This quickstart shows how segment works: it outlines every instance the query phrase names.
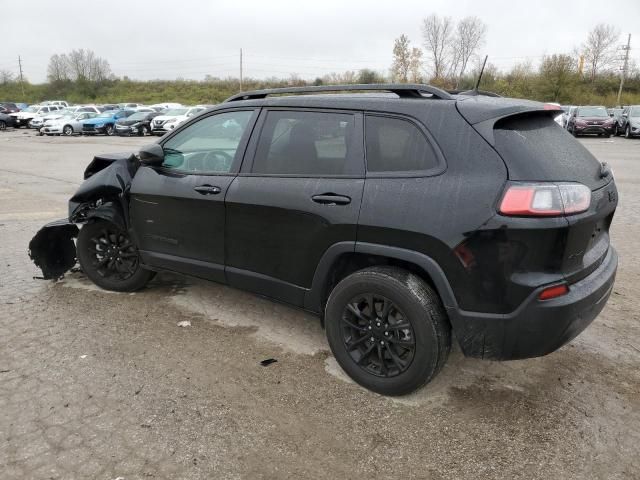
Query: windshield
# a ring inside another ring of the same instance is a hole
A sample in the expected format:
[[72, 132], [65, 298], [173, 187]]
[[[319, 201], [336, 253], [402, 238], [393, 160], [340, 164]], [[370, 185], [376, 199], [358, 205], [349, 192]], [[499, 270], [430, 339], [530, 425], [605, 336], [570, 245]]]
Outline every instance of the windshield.
[[187, 111], [187, 109], [171, 109], [164, 113], [164, 115], [169, 116], [177, 116], [184, 115]]
[[110, 118], [114, 116], [116, 112], [114, 111], [108, 111], [98, 115], [99, 118]]
[[42, 107], [29, 107], [25, 110], [23, 110], [24, 112], [35, 113]]
[[145, 119], [148, 114], [149, 113], [143, 112], [137, 112], [139, 113], [135, 113], [128, 117], [128, 120], [141, 120]]
[[628, 116], [633, 118], [637, 118], [640, 117], [640, 106], [635, 106], [631, 108], [630, 108]]
[[577, 117], [608, 117], [608, 113], [604, 107], [580, 107], [577, 112]]

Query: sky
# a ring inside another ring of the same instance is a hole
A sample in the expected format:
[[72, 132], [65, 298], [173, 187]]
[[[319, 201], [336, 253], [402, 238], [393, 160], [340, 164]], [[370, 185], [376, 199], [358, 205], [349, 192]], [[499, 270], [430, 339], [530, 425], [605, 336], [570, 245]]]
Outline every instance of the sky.
[[632, 34], [631, 58], [640, 64], [640, 1], [632, 0], [623, 4], [590, 0], [541, 0], [524, 2], [512, 0], [435, 0], [380, 2], [353, 0], [292, 1], [138, 0], [112, 0], [108, 2], [85, 0], [0, 0], [3, 44], [0, 50], [0, 70], [18, 71], [18, 55], [22, 58], [24, 74], [33, 83], [45, 82], [48, 61], [51, 55], [81, 48], [89, 49], [109, 61], [113, 74], [138, 79], [203, 79], [207, 74], [221, 77], [238, 76], [239, 52], [242, 47], [245, 77], [262, 78], [273, 76], [286, 78], [293, 74], [303, 78], [314, 78], [329, 73], [368, 68], [387, 73], [392, 62], [393, 40], [403, 34], [407, 34], [414, 46], [422, 47], [421, 28], [422, 19], [432, 13], [457, 19], [470, 15], [478, 16], [487, 26], [487, 39], [480, 53], [489, 55], [490, 62], [505, 70], [517, 63], [529, 60], [535, 65], [545, 54], [568, 53], [585, 40], [589, 30], [600, 22], [613, 24], [621, 31], [621, 45], [628, 32]]

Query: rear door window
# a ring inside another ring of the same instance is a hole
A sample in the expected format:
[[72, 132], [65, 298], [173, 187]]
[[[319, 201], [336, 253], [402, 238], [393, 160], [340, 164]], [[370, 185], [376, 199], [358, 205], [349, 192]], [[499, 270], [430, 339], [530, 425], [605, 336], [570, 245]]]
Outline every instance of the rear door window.
[[336, 176], [361, 174], [363, 169], [361, 154], [361, 148], [358, 148], [356, 136], [356, 118], [354, 114], [344, 113], [300, 111], [284, 111], [274, 110], [268, 112], [258, 141], [252, 169], [252, 173], [274, 175], [321, 176]]
[[438, 157], [422, 131], [413, 122], [401, 118], [372, 115], [367, 115], [365, 122], [366, 154], [367, 172], [376, 172], [405, 173], [432, 171], [440, 166]]

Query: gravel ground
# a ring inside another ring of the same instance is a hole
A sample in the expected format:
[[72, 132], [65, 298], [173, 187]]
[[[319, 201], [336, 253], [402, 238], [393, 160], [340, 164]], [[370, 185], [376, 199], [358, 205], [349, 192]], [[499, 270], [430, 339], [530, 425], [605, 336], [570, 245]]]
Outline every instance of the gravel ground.
[[[138, 138], [36, 137], [31, 131], [0, 131], [0, 479], [130, 479], [341, 478], [542, 478], [640, 478], [640, 322], [639, 306], [640, 262], [637, 252], [640, 235], [640, 140], [586, 138], [581, 140], [599, 159], [610, 162], [621, 194], [611, 238], [621, 257], [614, 293], [602, 314], [581, 336], [554, 354], [537, 359], [499, 363], [464, 358], [455, 346], [447, 366], [433, 383], [412, 395], [394, 400], [373, 394], [348, 381], [331, 356], [317, 318], [227, 287], [172, 275], [160, 274], [148, 288], [132, 295], [101, 291], [76, 272], [55, 283], [33, 279], [38, 273], [26, 255], [28, 241], [44, 222], [66, 216], [66, 201], [80, 183], [83, 169], [95, 153], [132, 150], [149, 140]], [[260, 366], [261, 359], [278, 359], [267, 367]]]

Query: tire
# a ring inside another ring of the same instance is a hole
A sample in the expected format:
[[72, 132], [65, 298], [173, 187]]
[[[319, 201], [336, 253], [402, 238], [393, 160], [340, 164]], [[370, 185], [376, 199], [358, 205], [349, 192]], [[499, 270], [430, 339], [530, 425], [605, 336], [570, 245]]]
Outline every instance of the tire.
[[577, 139], [578, 135], [576, 131], [575, 126], [574, 126], [571, 131], [571, 134], [575, 137], [576, 137]]
[[627, 125], [625, 131], [625, 138], [629, 139], [632, 138], [630, 127], [631, 126]]
[[0, 131], [2, 131], [6, 130], [7, 126], [6, 122], [2, 120], [0, 120]]
[[105, 134], [108, 136], [113, 136], [114, 134], [114, 129], [113, 125], [109, 124], [105, 126]]
[[[85, 225], [79, 231], [76, 248], [78, 259], [84, 273], [97, 285], [103, 289], [124, 292], [132, 292], [143, 288], [156, 273], [141, 267], [137, 247], [132, 243], [128, 234], [116, 225], [105, 221], [99, 220]], [[114, 246], [113, 254], [108, 254], [107, 246]], [[106, 258], [111, 259], [105, 263]]]
[[68, 125], [65, 125], [63, 128], [63, 135], [68, 136], [69, 136], [73, 135], [74, 131], [72, 126]]
[[148, 127], [145, 125], [143, 125], [139, 131], [139, 135], [142, 136], [146, 136], [150, 134], [149, 127]]
[[[416, 275], [405, 270], [387, 266], [379, 266], [358, 271], [341, 280], [331, 292], [325, 310], [325, 321], [326, 333], [330, 347], [338, 363], [351, 378], [365, 388], [384, 395], [404, 395], [414, 391], [433, 379], [442, 368], [449, 354], [451, 343], [451, 328], [438, 295], [426, 282]], [[370, 316], [372, 303], [376, 319]], [[398, 328], [401, 324], [408, 328]]]

